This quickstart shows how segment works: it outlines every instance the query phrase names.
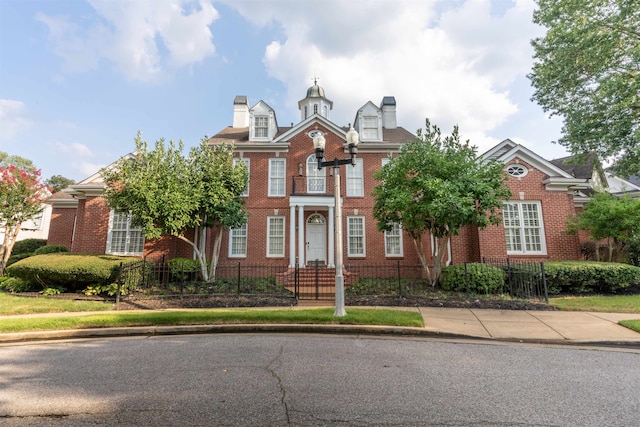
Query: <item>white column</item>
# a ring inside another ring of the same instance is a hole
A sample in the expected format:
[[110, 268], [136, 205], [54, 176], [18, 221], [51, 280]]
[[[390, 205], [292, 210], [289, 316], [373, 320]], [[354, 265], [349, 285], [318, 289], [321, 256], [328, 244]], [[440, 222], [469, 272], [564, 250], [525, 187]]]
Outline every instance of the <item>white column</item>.
[[305, 235], [304, 209], [305, 208], [301, 204], [298, 208], [298, 250], [299, 264], [302, 268], [305, 264], [305, 254], [306, 250]]
[[329, 218], [328, 241], [328, 267], [335, 268], [335, 254], [334, 256], [335, 244], [334, 237], [335, 229], [334, 207], [329, 206], [329, 212], [328, 216]]
[[290, 259], [289, 268], [295, 268], [295, 227], [296, 223], [295, 212], [295, 206], [290, 206], [290, 216], [289, 220], [290, 224], [289, 237], [289, 247]]

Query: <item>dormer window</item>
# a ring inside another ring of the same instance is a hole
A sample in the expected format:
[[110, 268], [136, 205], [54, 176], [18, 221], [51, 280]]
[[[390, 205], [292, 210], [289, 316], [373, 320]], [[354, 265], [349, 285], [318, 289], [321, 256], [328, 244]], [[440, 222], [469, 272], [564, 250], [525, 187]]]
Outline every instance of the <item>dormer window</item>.
[[269, 120], [268, 116], [255, 116], [254, 121], [255, 119], [255, 138], [268, 138], [268, 128]]
[[378, 129], [378, 118], [375, 116], [363, 116], [363, 125], [361, 131], [361, 138], [364, 140], [379, 140]]

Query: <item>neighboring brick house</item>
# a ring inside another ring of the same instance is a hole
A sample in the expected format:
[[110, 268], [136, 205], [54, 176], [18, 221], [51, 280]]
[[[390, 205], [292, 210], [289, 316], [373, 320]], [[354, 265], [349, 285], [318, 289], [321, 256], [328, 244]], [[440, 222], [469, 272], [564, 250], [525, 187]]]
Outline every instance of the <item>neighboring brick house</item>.
[[[251, 108], [245, 95], [234, 99], [232, 126], [225, 128], [209, 140], [210, 144], [234, 143], [237, 161], [245, 162], [249, 171], [249, 185], [243, 197], [250, 215], [247, 225], [224, 234], [219, 262], [244, 261], [251, 264], [305, 265], [316, 260], [329, 266], [334, 265], [334, 201], [331, 168], [318, 170], [311, 137], [321, 131], [326, 139], [325, 160], [349, 158], [345, 140], [349, 127], [336, 124], [330, 117], [333, 105], [319, 85], [314, 84], [299, 103], [300, 121], [287, 127], [278, 126], [275, 110], [261, 100]], [[581, 259], [580, 236], [564, 234], [567, 219], [588, 200], [588, 192], [598, 182], [592, 166], [590, 176], [574, 173], [556, 162], [546, 160], [530, 150], [507, 139], [484, 154], [483, 158], [497, 158], [504, 163], [513, 197], [505, 206], [503, 224], [482, 230], [467, 227], [451, 241], [448, 259], [454, 262], [479, 261], [484, 257], [514, 258], [532, 260]], [[389, 155], [396, 156], [403, 144], [416, 136], [397, 124], [395, 97], [385, 96], [378, 106], [369, 101], [356, 111], [353, 126], [360, 134], [356, 166], [342, 166], [343, 234], [345, 264], [378, 264], [399, 259], [408, 264], [419, 264], [412, 240], [399, 228], [387, 233], [378, 231], [372, 213], [374, 202], [371, 194], [376, 183], [372, 176], [386, 162]], [[106, 206], [102, 197], [103, 183], [98, 173], [50, 198], [53, 208], [49, 244], [63, 244], [73, 252], [144, 255], [154, 259], [194, 256], [189, 246], [173, 237], [145, 243], [139, 230], [131, 227], [127, 215], [115, 214]], [[424, 243], [429, 248], [430, 236], [425, 236]]]

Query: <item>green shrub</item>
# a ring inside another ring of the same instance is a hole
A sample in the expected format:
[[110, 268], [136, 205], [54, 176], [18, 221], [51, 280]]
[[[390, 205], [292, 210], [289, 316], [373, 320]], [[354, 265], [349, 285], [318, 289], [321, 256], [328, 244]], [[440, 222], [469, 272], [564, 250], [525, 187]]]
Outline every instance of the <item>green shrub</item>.
[[40, 293], [45, 296], [57, 295], [66, 291], [66, 288], [65, 288], [61, 286], [56, 286], [52, 287], [48, 287], [41, 291]]
[[17, 292], [25, 292], [34, 290], [31, 285], [27, 282], [21, 279], [13, 277], [5, 277], [3, 281], [0, 284], [0, 289], [5, 291], [14, 293]]
[[33, 255], [39, 255], [53, 253], [68, 252], [68, 250], [65, 246], [59, 245], [46, 245], [39, 248], [34, 251]]
[[167, 263], [173, 279], [175, 281], [193, 281], [199, 279], [200, 266], [198, 261], [193, 259], [185, 258], [173, 258], [175, 259], [170, 259]]
[[41, 247], [46, 245], [46, 239], [27, 239], [21, 240], [16, 242], [12, 250], [12, 255], [27, 254], [31, 254]]
[[20, 254], [15, 254], [11, 255], [7, 261], [7, 267], [21, 260], [29, 257], [33, 255], [33, 253], [22, 253]]
[[548, 262], [544, 264], [549, 293], [555, 294], [559, 293], [572, 294], [597, 293], [611, 294], [618, 293], [630, 286], [640, 284], [640, 267], [619, 263], [580, 261], [563, 261], [561, 262]]
[[466, 263], [466, 274], [464, 264], [451, 265], [443, 268], [442, 273], [442, 289], [460, 292], [466, 292], [488, 294], [497, 293], [501, 292], [504, 284], [504, 272], [499, 268], [487, 264], [477, 263]]
[[32, 284], [38, 284], [44, 288], [58, 286], [63, 286], [71, 291], [80, 290], [88, 285], [101, 284], [109, 284], [115, 282], [118, 275], [120, 263], [126, 264], [140, 261], [136, 258], [101, 255], [83, 255], [67, 253], [57, 253], [31, 256], [16, 263], [7, 268], [7, 272], [12, 276], [17, 277]]

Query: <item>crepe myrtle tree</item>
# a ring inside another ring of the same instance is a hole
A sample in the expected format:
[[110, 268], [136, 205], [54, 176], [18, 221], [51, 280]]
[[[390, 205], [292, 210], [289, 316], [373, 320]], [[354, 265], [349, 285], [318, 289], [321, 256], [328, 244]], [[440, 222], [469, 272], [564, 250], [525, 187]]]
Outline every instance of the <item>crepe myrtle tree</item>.
[[4, 228], [4, 238], [0, 247], [0, 275], [4, 275], [4, 269], [10, 256], [23, 222], [27, 221], [42, 211], [43, 200], [50, 194], [46, 185], [40, 182], [40, 171], [28, 163], [22, 163], [22, 167], [7, 163], [9, 159], [0, 163], [0, 227]]
[[[476, 147], [470, 145], [469, 141], [461, 142], [458, 127], [454, 127], [451, 135], [443, 137], [439, 128], [426, 119], [425, 131], [418, 130], [416, 140], [405, 143], [397, 157], [393, 158], [382, 168], [375, 173], [374, 178], [381, 182], [372, 190], [375, 201], [373, 213], [377, 221], [377, 228], [382, 231], [389, 231], [398, 223], [411, 238], [426, 275], [430, 277], [434, 286], [439, 281], [442, 269], [442, 263], [450, 236], [459, 234], [461, 228], [467, 225], [483, 228], [491, 224], [499, 224], [501, 220], [500, 212], [504, 200], [511, 196], [511, 192], [505, 185], [506, 177], [503, 164], [495, 160], [484, 160], [477, 157]], [[429, 233], [433, 239], [432, 255], [433, 271], [429, 270], [422, 237]]]
[[[203, 138], [199, 146], [192, 148], [186, 158], [182, 153], [184, 147], [181, 140], [177, 145], [171, 140], [167, 145], [163, 139], [157, 141], [151, 151], [139, 132], [135, 140], [136, 150], [132, 155], [122, 158], [111, 167], [101, 171], [106, 184], [104, 196], [109, 207], [122, 212], [130, 212], [133, 225], [140, 226], [146, 239], [155, 239], [165, 235], [174, 236], [192, 246], [199, 263], [203, 279], [208, 282], [214, 282], [223, 231], [240, 226], [246, 222], [248, 216], [240, 196], [247, 184], [248, 177], [246, 168], [242, 162], [233, 165], [233, 147], [225, 145], [212, 147], [207, 144], [207, 137]], [[216, 229], [211, 261], [207, 269], [205, 241], [204, 236], [207, 229]], [[186, 232], [194, 228], [200, 238], [191, 240], [185, 236]]]

